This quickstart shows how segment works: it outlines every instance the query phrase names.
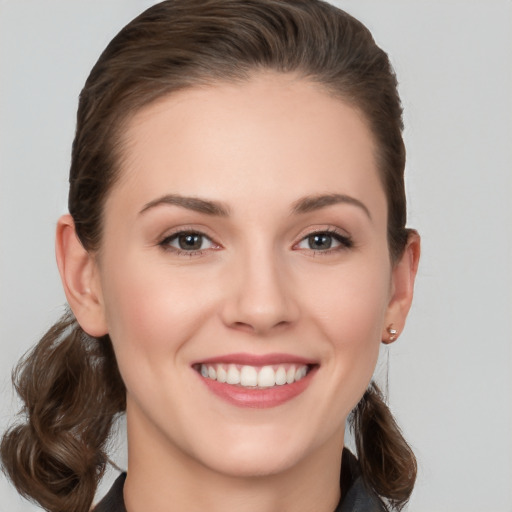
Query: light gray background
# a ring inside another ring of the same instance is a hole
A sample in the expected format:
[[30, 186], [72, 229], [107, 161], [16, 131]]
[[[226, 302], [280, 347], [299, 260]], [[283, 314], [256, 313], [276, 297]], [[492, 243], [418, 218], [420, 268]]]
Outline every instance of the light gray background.
[[[409, 209], [409, 225], [420, 230], [424, 242], [415, 301], [406, 331], [390, 351], [390, 404], [419, 458], [419, 480], [408, 510], [415, 512], [512, 512], [512, 246], [511, 167], [512, 161], [512, 6], [511, 0], [349, 0], [336, 2], [368, 25], [378, 42], [390, 53], [398, 75], [405, 110]], [[68, 167], [78, 93], [94, 61], [112, 36], [130, 19], [154, 1], [143, 0], [0, 0], [0, 394], [0, 429], [4, 429], [17, 408], [8, 380], [12, 365], [62, 312], [63, 296], [54, 261], [53, 242], [56, 218], [65, 211]], [[19, 498], [4, 478], [0, 476], [0, 511], [27, 512], [39, 509]], [[123, 443], [116, 458], [124, 464]], [[113, 479], [111, 472], [101, 490]]]

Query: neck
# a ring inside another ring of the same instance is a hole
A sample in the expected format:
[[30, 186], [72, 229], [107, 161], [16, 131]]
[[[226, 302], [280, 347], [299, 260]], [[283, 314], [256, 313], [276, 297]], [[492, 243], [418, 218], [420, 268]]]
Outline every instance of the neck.
[[161, 432], [153, 431], [150, 435], [133, 422], [128, 413], [128, 474], [124, 489], [124, 496], [127, 512], [142, 512], [147, 509], [156, 512], [204, 512], [223, 512], [230, 509], [239, 512], [280, 512], [284, 511], [303, 512], [333, 512], [341, 496], [339, 484], [343, 438], [339, 436], [292, 466], [271, 474], [241, 476], [219, 472], [205, 465], [170, 442]]

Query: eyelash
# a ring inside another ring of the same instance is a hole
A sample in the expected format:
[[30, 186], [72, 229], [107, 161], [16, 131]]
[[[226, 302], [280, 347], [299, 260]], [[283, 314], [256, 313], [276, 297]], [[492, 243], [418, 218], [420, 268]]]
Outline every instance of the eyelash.
[[324, 250], [317, 250], [309, 248], [303, 249], [312, 252], [316, 256], [332, 255], [334, 253], [350, 249], [354, 247], [354, 243], [351, 237], [341, 233], [336, 228], [327, 228], [308, 233], [296, 244], [293, 246], [295, 247], [311, 238], [315, 236], [326, 235], [335, 240], [340, 245], [336, 247], [330, 247]]
[[[218, 250], [221, 246], [215, 243], [209, 236], [202, 232], [195, 230], [181, 230], [164, 237], [158, 244], [163, 250], [175, 253], [179, 256], [186, 256], [190, 257], [203, 255], [207, 250]], [[339, 246], [332, 248], [330, 247], [324, 250], [317, 250], [310, 248], [303, 248], [304, 250], [312, 252], [315, 255], [326, 255], [352, 248], [354, 245], [353, 240], [349, 237], [332, 228], [319, 230], [310, 232], [303, 236], [298, 243], [294, 244], [293, 248], [313, 237], [317, 236], [326, 235], [339, 243]], [[201, 237], [203, 241], [208, 240], [213, 246], [206, 249], [186, 250], [171, 246], [171, 243], [182, 236], [194, 236]]]
[[[219, 249], [221, 246], [217, 244], [206, 234], [196, 230], [190, 230], [181, 230], [164, 237], [158, 244], [163, 250], [175, 253], [179, 256], [187, 256], [189, 257], [203, 255], [206, 251]], [[175, 247], [170, 245], [173, 241], [177, 240], [182, 236], [196, 236], [201, 237], [203, 241], [207, 240], [215, 247], [210, 247], [206, 249], [186, 250]]]

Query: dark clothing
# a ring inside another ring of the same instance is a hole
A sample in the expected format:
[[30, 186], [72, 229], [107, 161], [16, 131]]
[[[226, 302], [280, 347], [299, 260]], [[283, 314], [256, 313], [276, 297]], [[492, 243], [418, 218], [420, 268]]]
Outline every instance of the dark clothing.
[[[361, 476], [356, 458], [347, 449], [343, 450], [341, 483], [342, 498], [334, 512], [385, 512], [385, 509], [375, 494], [366, 487]], [[107, 494], [96, 507], [92, 512], [126, 512], [123, 496], [123, 489], [126, 473], [122, 473], [117, 479]]]
[[93, 510], [92, 512], [127, 512], [124, 504], [123, 491], [124, 484], [126, 477], [126, 473], [122, 473], [116, 480], [106, 495], [98, 504]]
[[340, 483], [342, 494], [341, 500], [334, 512], [386, 512], [386, 509], [375, 493], [366, 486], [363, 480], [358, 462], [356, 458], [348, 449], [344, 448], [342, 456], [342, 461]]

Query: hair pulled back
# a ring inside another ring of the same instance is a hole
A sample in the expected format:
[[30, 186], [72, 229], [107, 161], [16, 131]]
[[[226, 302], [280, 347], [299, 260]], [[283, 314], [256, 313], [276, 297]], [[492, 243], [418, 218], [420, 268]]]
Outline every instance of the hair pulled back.
[[[395, 76], [387, 56], [375, 43], [369, 31], [361, 23], [340, 9], [319, 0], [167, 0], [148, 9], [121, 30], [105, 49], [90, 74], [80, 95], [70, 172], [69, 209], [82, 245], [89, 251], [97, 251], [101, 244], [103, 208], [107, 197], [118, 176], [122, 162], [122, 133], [128, 119], [144, 106], [174, 91], [199, 85], [248, 80], [255, 72], [267, 70], [299, 75], [361, 110], [376, 141], [376, 161], [388, 204], [388, 242], [391, 261], [398, 259], [408, 239], [404, 183], [405, 151], [402, 136], [402, 110]], [[70, 312], [50, 329], [14, 373], [15, 387], [23, 401], [26, 420], [5, 433], [1, 447], [4, 469], [21, 494], [38, 502], [50, 512], [88, 512], [108, 459], [105, 448], [115, 416], [125, 410], [125, 392], [109, 337], [94, 338], [84, 333]], [[363, 479], [393, 509], [400, 510], [411, 494], [416, 474], [416, 459], [401, 434], [377, 387], [372, 384], [351, 416]]]

